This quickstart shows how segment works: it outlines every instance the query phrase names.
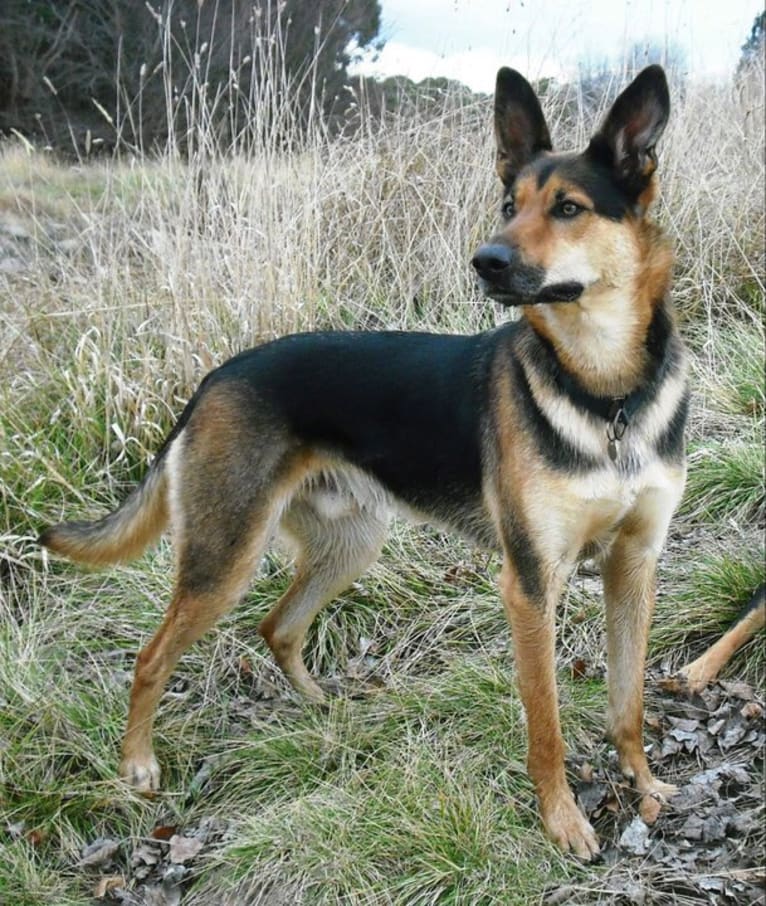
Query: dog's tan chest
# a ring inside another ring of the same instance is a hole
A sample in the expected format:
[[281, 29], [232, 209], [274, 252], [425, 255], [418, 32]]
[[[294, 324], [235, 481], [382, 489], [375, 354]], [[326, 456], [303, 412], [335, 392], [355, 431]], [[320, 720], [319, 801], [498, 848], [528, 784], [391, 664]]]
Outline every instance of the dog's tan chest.
[[576, 501], [575, 508], [579, 510], [585, 544], [607, 546], [615, 532], [629, 519], [638, 521], [644, 528], [649, 546], [661, 545], [669, 519], [681, 496], [684, 482], [684, 469], [677, 466], [671, 466], [655, 458], [639, 470], [628, 475], [621, 474], [616, 467], [608, 467], [570, 482], [570, 492]]
[[621, 473], [617, 466], [607, 462], [601, 467], [578, 476], [549, 474], [539, 484], [528, 484], [523, 493], [523, 507], [539, 549], [551, 552], [552, 559], [571, 562], [585, 549], [607, 550], [620, 527], [628, 520], [634, 520], [642, 525], [647, 548], [659, 550], [665, 535], [668, 521], [680, 498], [684, 481], [684, 468], [670, 465], [654, 458], [641, 468], [627, 474]]

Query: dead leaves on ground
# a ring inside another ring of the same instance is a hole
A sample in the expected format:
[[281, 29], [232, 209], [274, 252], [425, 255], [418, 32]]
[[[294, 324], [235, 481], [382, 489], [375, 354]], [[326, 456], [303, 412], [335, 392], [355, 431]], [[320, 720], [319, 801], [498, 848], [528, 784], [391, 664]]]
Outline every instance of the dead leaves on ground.
[[602, 839], [602, 862], [609, 866], [605, 876], [599, 873], [598, 881], [551, 889], [544, 903], [603, 904], [708, 904], [718, 906], [764, 903], [766, 836], [764, 825], [764, 752], [766, 745], [764, 707], [749, 684], [724, 681], [691, 696], [675, 678], [654, 678], [647, 724], [650, 763], [660, 778], [677, 782], [680, 790], [666, 805], [650, 796], [640, 797], [622, 776], [614, 756], [601, 766], [583, 762], [575, 767], [575, 788], [579, 802]]
[[190, 878], [192, 864], [203, 851], [218, 844], [223, 837], [227, 826], [219, 819], [204, 819], [195, 827], [181, 833], [175, 824], [157, 824], [148, 837], [131, 843], [107, 838], [99, 838], [84, 848], [76, 868], [98, 870], [99, 876], [92, 888], [93, 896], [104, 903], [126, 906], [177, 906], [181, 903], [183, 888]]
[[[763, 762], [766, 745], [766, 722], [763, 704], [748, 684], [722, 682], [691, 696], [674, 679], [656, 678], [648, 683], [647, 741], [651, 766], [661, 779], [679, 784], [679, 793], [667, 804], [652, 796], [639, 796], [621, 775], [614, 754], [574, 764], [573, 784], [580, 804], [602, 839], [601, 865], [586, 869], [580, 883], [550, 890], [544, 903], [605, 904], [737, 906], [764, 902], [764, 852], [765, 848]], [[129, 906], [180, 906], [183, 890], [191, 884], [200, 859], [224, 838], [226, 823], [210, 817], [191, 827], [159, 822], [148, 837], [134, 841], [99, 838], [84, 848], [74, 868], [93, 876], [89, 886], [99, 902]]]

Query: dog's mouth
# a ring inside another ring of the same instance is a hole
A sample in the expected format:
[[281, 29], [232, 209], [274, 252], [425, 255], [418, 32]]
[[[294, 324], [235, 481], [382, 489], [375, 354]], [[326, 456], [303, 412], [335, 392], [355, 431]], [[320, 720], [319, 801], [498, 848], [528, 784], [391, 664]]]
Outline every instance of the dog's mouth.
[[585, 288], [583, 284], [575, 281], [564, 282], [544, 287], [537, 295], [534, 303], [569, 302], [573, 302], [580, 298]]
[[577, 301], [585, 291], [585, 286], [581, 283], [573, 281], [554, 284], [544, 287], [534, 294], [529, 295], [511, 291], [504, 288], [489, 286], [483, 280], [485, 294], [495, 301], [507, 306], [514, 306], [559, 303], [569, 303]]

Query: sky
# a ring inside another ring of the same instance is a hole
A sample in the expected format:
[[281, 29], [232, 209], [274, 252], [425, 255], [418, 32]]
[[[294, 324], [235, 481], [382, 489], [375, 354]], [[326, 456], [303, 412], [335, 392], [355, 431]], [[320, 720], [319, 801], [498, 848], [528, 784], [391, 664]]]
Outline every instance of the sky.
[[383, 19], [381, 34], [387, 43], [376, 59], [367, 58], [355, 71], [378, 76], [405, 74], [415, 81], [431, 76], [445, 76], [463, 82], [475, 91], [492, 92], [497, 69], [504, 64], [514, 67], [532, 79], [550, 75], [564, 80], [576, 74], [579, 61], [619, 60], [628, 46], [649, 41], [660, 46], [675, 45], [683, 50], [687, 73], [693, 78], [726, 78], [732, 73], [756, 15], [763, 9], [761, 0], [564, 0], [381, 0]]

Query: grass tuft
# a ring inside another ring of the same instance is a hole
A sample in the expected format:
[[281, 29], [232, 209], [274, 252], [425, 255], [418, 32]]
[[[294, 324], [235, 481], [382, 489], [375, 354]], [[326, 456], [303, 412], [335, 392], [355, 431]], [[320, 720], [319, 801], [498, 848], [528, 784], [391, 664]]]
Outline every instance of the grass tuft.
[[[671, 595], [664, 596], [658, 601], [657, 614], [652, 631], [651, 651], [658, 657], [672, 655], [672, 665], [677, 667], [701, 653], [731, 626], [740, 611], [760, 583], [765, 579], [765, 554], [762, 538], [754, 549], [738, 550], [734, 553], [708, 553], [698, 558], [682, 572], [682, 578]], [[748, 678], [757, 688], [762, 687], [766, 669], [766, 652], [761, 638], [756, 637], [737, 654], [726, 669], [724, 675]]]
[[762, 522], [766, 513], [766, 499], [764, 485], [764, 449], [753, 441], [734, 440], [730, 441], [713, 441], [690, 452], [687, 484], [682, 509], [698, 518], [723, 523], [728, 521], [734, 523]]

